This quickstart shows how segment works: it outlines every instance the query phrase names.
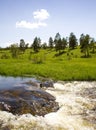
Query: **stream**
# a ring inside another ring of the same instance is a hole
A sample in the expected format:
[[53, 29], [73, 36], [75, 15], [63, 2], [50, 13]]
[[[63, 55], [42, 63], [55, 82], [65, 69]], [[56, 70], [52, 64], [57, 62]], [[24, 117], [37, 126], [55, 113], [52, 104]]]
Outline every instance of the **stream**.
[[[15, 115], [9, 112], [4, 111], [0, 111], [0, 130], [96, 130], [96, 81], [89, 82], [87, 81], [76, 81], [70, 82], [58, 81], [53, 84], [54, 87], [52, 88], [53, 87], [44, 88], [44, 90], [56, 98], [56, 102], [58, 102], [59, 106], [59, 110], [58, 110], [55, 112], [51, 112], [42, 116], [35, 115], [34, 117], [31, 113], [20, 115]], [[18, 83], [27, 81], [31, 80], [33, 79], [28, 78], [26, 79], [19, 79], [19, 81], [16, 79], [10, 79], [9, 82], [13, 83], [14, 80], [16, 81], [16, 85]], [[2, 82], [1, 84], [2, 79], [4, 82], [8, 79], [4, 80], [3, 78], [0, 78], [0, 89], [3, 84]], [[9, 87], [8, 84], [7, 87]]]

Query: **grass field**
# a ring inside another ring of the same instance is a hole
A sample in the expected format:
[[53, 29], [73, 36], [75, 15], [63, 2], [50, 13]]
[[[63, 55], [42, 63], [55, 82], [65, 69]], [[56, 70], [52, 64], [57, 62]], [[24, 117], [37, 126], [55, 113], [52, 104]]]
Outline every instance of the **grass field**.
[[68, 56], [67, 52], [68, 52], [66, 48], [65, 52], [62, 55], [58, 56], [56, 51], [54, 50], [47, 50], [49, 49], [41, 50], [36, 54], [34, 53], [30, 54], [31, 49], [26, 50], [26, 52], [15, 59], [15, 58], [13, 59], [9, 50], [4, 50], [0, 51], [0, 57], [5, 54], [9, 57], [7, 58], [0, 58], [0, 75], [11, 76], [39, 76], [56, 80], [92, 80], [96, 80], [96, 52], [95, 54], [91, 54], [91, 57], [89, 58], [81, 58], [82, 55], [79, 48], [70, 52]]

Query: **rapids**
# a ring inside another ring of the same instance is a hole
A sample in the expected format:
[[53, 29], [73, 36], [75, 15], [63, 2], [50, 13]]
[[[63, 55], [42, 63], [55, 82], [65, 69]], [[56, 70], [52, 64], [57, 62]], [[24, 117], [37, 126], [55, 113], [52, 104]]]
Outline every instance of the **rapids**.
[[54, 83], [54, 88], [46, 88], [46, 91], [52, 95], [56, 98], [56, 102], [60, 103], [59, 104], [60, 109], [56, 112], [53, 112], [45, 115], [44, 117], [40, 116], [34, 116], [29, 113], [30, 114], [25, 114], [20, 116], [9, 113], [4, 111], [0, 111], [0, 130], [42, 130], [96, 130], [96, 82], [82, 82], [77, 81], [71, 82], [63, 82], [59, 81], [56, 83]]

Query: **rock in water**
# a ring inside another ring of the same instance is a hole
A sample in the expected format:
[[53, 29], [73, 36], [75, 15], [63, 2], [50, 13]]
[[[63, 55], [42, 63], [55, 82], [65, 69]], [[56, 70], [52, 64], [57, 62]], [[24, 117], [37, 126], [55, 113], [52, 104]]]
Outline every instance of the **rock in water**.
[[49, 81], [36, 82], [32, 81], [34, 82], [31, 81], [24, 83], [27, 84], [41, 88], [42, 88], [46, 87], [44, 88], [53, 87], [53, 81], [51, 80], [47, 80]]
[[47, 81], [40, 83], [40, 85], [41, 89], [43, 87], [48, 88], [49, 87], [53, 87], [53, 82], [51, 81]]
[[34, 86], [32, 90], [32, 87], [30, 91], [30, 88], [29, 90], [24, 88], [25, 87], [15, 87], [17, 88], [12, 88], [8, 90], [1, 90], [0, 93], [0, 110], [7, 111], [11, 112], [11, 113], [20, 115], [22, 114], [31, 113], [32, 115], [36, 115], [43, 116], [48, 113], [51, 112], [57, 111], [59, 107], [58, 105], [59, 104], [55, 102], [55, 98], [51, 95], [43, 90], [42, 90], [38, 88], [34, 89]]

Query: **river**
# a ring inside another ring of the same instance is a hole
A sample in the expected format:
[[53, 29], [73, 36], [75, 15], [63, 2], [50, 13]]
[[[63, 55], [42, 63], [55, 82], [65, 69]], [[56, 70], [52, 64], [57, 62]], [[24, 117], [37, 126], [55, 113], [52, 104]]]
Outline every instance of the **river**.
[[[6, 130], [96, 130], [96, 83], [95, 81], [91, 82], [83, 81], [77, 81], [69, 82], [59, 81], [54, 83], [54, 88], [46, 88], [45, 90], [56, 98], [56, 102], [60, 103], [59, 104], [60, 109], [56, 112], [53, 112], [45, 115], [44, 117], [40, 116], [34, 116], [30, 114], [31, 113], [20, 115], [22, 116], [14, 115], [12, 115], [14, 114], [3, 111], [0, 111], [0, 125], [2, 125], [2, 130], [3, 130], [4, 127]], [[1, 88], [1, 83], [0, 86]]]

